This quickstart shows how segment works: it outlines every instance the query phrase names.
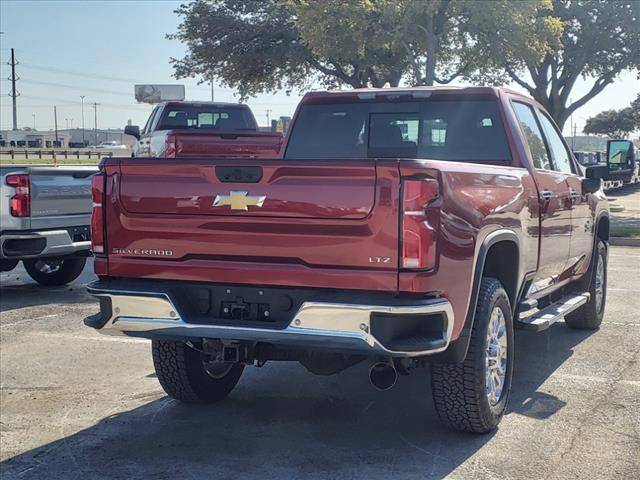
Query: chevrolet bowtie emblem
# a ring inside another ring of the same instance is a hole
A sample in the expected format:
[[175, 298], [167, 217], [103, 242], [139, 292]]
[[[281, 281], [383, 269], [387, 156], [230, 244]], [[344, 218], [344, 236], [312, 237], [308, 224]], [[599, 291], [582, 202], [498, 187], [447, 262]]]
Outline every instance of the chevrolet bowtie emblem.
[[229, 195], [216, 195], [212, 205], [215, 207], [230, 206], [230, 210], [242, 210], [247, 211], [249, 206], [262, 207], [267, 196], [248, 196], [248, 192], [244, 191], [231, 191]]

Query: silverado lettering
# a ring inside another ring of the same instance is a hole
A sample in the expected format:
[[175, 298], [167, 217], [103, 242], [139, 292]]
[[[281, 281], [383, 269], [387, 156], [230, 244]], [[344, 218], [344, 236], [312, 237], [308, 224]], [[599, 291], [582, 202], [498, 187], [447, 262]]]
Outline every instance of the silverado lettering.
[[173, 252], [170, 250], [146, 249], [142, 249], [136, 248], [132, 249], [128, 248], [112, 248], [112, 254], [136, 255], [153, 256], [172, 256]]
[[[111, 300], [100, 302], [100, 312], [84, 321], [101, 332], [152, 339], [153, 362], [160, 384], [171, 397], [188, 402], [216, 402], [230, 393], [247, 365], [262, 365], [268, 361], [298, 361], [314, 374], [331, 375], [363, 361], [369, 364], [369, 379], [379, 390], [393, 387], [400, 373], [418, 375], [422, 367], [430, 368], [431, 389], [440, 418], [454, 429], [476, 432], [493, 431], [505, 412], [513, 377], [515, 327], [539, 331], [564, 318], [569, 328], [598, 329], [605, 309], [609, 226], [608, 204], [601, 187], [607, 166], [580, 167], [550, 116], [534, 100], [508, 89], [481, 87], [457, 88], [421, 87], [318, 92], [305, 95], [296, 111], [280, 158], [150, 158], [104, 159], [94, 180], [93, 238], [97, 281], [89, 286], [90, 294]], [[145, 242], [161, 242], [163, 250], [133, 248]], [[104, 245], [116, 242], [121, 246], [104, 254]]]

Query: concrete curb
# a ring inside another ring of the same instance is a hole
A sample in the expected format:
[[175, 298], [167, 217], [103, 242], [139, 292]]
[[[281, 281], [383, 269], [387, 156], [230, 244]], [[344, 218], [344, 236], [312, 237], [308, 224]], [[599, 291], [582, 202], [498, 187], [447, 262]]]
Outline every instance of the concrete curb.
[[610, 245], [615, 246], [625, 246], [640, 247], [640, 238], [615, 237], [610, 237]]

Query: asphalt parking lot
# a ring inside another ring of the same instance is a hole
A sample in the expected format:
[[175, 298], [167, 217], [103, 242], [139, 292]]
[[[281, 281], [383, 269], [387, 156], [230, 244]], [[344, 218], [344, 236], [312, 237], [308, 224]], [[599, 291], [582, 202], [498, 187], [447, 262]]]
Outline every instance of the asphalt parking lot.
[[611, 247], [606, 320], [598, 332], [571, 331], [562, 322], [542, 333], [517, 332], [515, 376], [509, 411], [495, 434], [481, 436], [450, 432], [439, 423], [431, 402], [427, 371], [401, 378], [395, 389], [379, 393], [369, 386], [364, 364], [332, 377], [315, 377], [298, 364], [270, 363], [261, 369], [248, 368], [233, 394], [218, 406], [185, 406], [166, 397], [154, 377], [149, 344], [143, 340], [103, 337], [82, 325], [83, 317], [96, 311], [95, 302], [83, 291], [83, 284], [93, 278], [89, 268], [72, 287], [48, 289], [37, 286], [20, 269], [2, 276], [0, 307], [0, 475], [4, 479], [258, 478], [263, 479], [316, 478], [320, 479], [491, 478], [509, 479], [556, 478], [640, 478], [640, 247]]

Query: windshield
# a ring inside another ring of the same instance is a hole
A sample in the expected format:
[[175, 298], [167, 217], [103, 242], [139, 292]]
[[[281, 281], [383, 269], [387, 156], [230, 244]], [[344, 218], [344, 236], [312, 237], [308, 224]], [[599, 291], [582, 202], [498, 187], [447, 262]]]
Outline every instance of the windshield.
[[230, 108], [213, 105], [169, 105], [164, 112], [163, 117], [157, 130], [180, 129], [201, 129], [225, 131], [256, 131], [257, 129], [254, 118], [248, 110], [244, 108]]
[[294, 124], [284, 158], [304, 158], [313, 159], [336, 158], [352, 159], [363, 158], [418, 158], [457, 161], [510, 161], [511, 157], [507, 139], [496, 100], [436, 100], [389, 103], [374, 102], [365, 103], [308, 104], [302, 106]]

